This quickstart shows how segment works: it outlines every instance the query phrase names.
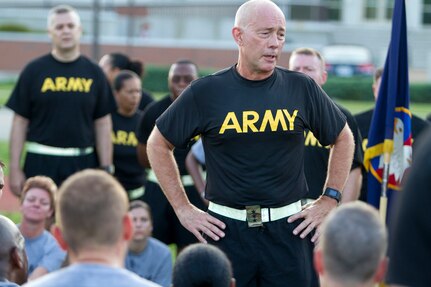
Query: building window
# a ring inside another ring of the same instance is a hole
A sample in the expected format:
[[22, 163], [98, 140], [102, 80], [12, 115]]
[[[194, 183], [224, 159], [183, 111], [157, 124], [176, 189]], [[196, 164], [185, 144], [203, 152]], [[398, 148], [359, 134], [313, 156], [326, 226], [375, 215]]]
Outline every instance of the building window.
[[430, 25], [431, 23], [431, 0], [424, 0], [423, 7], [423, 24], [428, 25]]
[[366, 0], [365, 7], [365, 15], [366, 19], [377, 19], [377, 0]]
[[293, 20], [300, 21], [339, 21], [341, 17], [341, 0], [323, 0], [319, 1], [292, 1], [290, 7], [290, 14], [288, 18]]
[[386, 19], [391, 20], [392, 18], [395, 2], [396, 1], [387, 1], [386, 4], [385, 9], [385, 13]]

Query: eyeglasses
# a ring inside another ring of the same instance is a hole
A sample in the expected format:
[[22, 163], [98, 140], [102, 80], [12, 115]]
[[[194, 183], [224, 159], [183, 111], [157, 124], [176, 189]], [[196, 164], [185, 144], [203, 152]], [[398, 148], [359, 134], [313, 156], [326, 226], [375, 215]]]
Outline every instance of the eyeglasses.
[[184, 76], [178, 75], [174, 75], [171, 80], [174, 83], [180, 83], [182, 79], [185, 83], [191, 83], [195, 78], [194, 76], [190, 75], [182, 75]]

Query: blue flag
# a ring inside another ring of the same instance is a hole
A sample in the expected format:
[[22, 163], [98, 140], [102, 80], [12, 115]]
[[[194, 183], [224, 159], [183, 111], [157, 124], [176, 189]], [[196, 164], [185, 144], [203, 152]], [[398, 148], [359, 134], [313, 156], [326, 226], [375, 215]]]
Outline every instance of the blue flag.
[[409, 91], [407, 37], [405, 6], [405, 0], [396, 0], [392, 20], [392, 31], [390, 44], [382, 76], [378, 97], [372, 119], [368, 138], [368, 142], [364, 157], [364, 164], [368, 172], [368, 202], [378, 208], [382, 188], [384, 155], [390, 156], [388, 184], [387, 187], [388, 209], [388, 214], [390, 214], [391, 204], [393, 206], [394, 198], [399, 190], [405, 170], [410, 167], [412, 155], [411, 114], [409, 110], [409, 104], [410, 98]]

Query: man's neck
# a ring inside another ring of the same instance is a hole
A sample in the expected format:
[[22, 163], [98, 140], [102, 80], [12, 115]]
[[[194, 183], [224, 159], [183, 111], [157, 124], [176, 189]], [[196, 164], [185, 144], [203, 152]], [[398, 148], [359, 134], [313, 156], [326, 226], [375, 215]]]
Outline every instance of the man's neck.
[[125, 249], [124, 247], [117, 246], [112, 246], [92, 248], [87, 248], [83, 250], [79, 250], [78, 252], [73, 252], [72, 250], [68, 250], [69, 254], [70, 263], [73, 264], [86, 263], [99, 264], [114, 267], [123, 267], [124, 263], [124, 252], [120, 251]]
[[75, 49], [68, 51], [61, 51], [57, 49], [53, 49], [51, 53], [53, 57], [57, 60], [61, 62], [66, 62], [64, 63], [75, 61], [80, 55], [80, 51]]
[[148, 244], [148, 240], [147, 238], [143, 240], [132, 240], [129, 244], [129, 250], [134, 253], [138, 253], [142, 252], [147, 246]]
[[324, 276], [326, 277], [321, 277], [320, 284], [321, 282], [321, 287], [374, 287], [375, 285], [376, 284], [372, 282], [360, 283], [351, 283], [343, 282], [335, 280], [332, 278], [328, 278], [328, 276]]

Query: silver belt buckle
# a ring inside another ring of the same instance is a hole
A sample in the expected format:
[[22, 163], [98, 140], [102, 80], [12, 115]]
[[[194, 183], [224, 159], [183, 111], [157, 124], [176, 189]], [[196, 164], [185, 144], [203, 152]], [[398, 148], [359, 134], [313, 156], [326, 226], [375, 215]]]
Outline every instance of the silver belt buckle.
[[251, 206], [246, 206], [246, 218], [248, 223], [248, 227], [259, 227], [263, 226], [262, 222], [261, 207], [258, 205], [255, 205]]

